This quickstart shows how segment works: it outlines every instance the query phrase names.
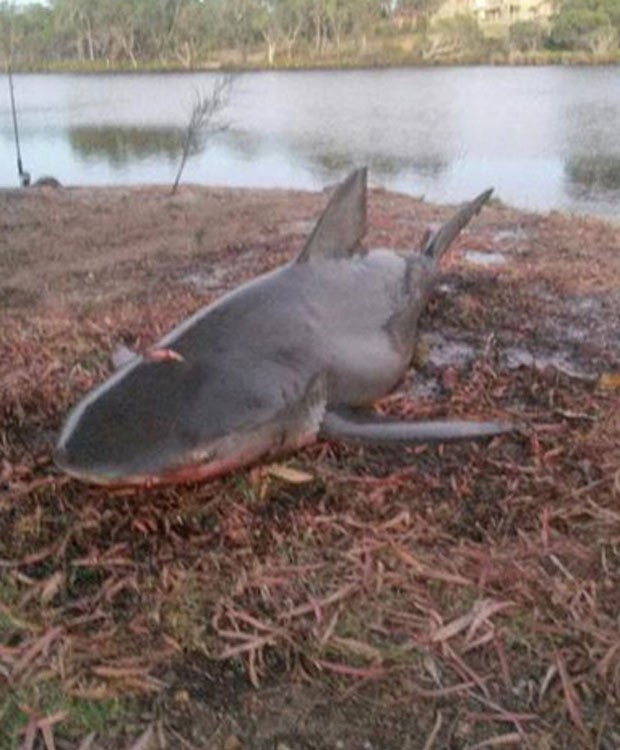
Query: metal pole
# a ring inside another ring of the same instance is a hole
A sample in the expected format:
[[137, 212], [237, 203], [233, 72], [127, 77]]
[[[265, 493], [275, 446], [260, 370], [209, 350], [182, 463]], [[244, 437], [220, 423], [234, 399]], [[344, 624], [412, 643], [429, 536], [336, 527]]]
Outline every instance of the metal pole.
[[15, 3], [13, 2], [10, 7], [11, 13], [10, 17], [9, 38], [9, 53], [7, 67], [11, 104], [17, 159], [17, 166], [20, 182], [22, 186], [28, 186], [30, 181], [30, 175], [24, 171], [22, 162], [17, 115], [14, 90], [12, 70], [13, 52], [13, 24], [15, 9]]
[[11, 102], [13, 125], [17, 156], [17, 167], [19, 176], [21, 181], [24, 174], [21, 156], [18, 125], [13, 83], [11, 65], [9, 62], [8, 69], [8, 76]]

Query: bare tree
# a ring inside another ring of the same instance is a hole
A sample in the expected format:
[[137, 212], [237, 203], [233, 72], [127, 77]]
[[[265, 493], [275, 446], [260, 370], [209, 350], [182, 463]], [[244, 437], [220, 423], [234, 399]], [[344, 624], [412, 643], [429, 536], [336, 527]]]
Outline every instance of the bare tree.
[[235, 77], [231, 74], [217, 79], [209, 95], [202, 92], [197, 92], [188, 124], [185, 131], [179, 167], [171, 191], [171, 195], [175, 194], [188, 158], [193, 153], [197, 153], [205, 148], [209, 139], [218, 133], [226, 131], [230, 126], [229, 122], [221, 118], [222, 112], [228, 103]]

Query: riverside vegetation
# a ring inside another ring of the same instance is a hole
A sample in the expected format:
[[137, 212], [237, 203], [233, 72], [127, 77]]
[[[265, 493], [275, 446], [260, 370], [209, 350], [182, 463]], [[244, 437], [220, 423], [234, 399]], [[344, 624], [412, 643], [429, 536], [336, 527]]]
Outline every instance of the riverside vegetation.
[[363, 66], [395, 64], [495, 62], [499, 63], [608, 62], [619, 60], [620, 0], [558, 0], [555, 13], [547, 20], [520, 20], [508, 25], [481, 28], [473, 14], [436, 19], [443, 0], [53, 0], [49, 3], [20, 6], [6, 0], [0, 1], [0, 56], [22, 70], [192, 69], [226, 67], [280, 67]]

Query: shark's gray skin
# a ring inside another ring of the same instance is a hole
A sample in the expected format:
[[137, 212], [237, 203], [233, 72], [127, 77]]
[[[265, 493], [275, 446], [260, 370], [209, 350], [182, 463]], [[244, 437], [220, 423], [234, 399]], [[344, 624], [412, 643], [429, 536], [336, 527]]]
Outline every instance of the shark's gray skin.
[[159, 341], [147, 356], [137, 356], [87, 396], [71, 411], [59, 439], [55, 455], [56, 464], [72, 476], [90, 482], [113, 485], [149, 485], [204, 479], [310, 443], [323, 436], [366, 442], [439, 441], [484, 437], [507, 432], [513, 427], [506, 423], [457, 421], [401, 422], [384, 419], [362, 410], [394, 389], [409, 367], [415, 345], [417, 322], [436, 281], [438, 261], [451, 242], [491, 196], [489, 190], [465, 206], [415, 253], [405, 256], [386, 249], [363, 251], [359, 244], [366, 230], [366, 169], [354, 171], [336, 191], [297, 259], [244, 285], [196, 313]]

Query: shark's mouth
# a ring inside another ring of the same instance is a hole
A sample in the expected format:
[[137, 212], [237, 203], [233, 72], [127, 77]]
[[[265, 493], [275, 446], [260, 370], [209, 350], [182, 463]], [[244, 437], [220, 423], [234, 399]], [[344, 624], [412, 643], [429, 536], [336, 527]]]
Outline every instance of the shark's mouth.
[[247, 455], [242, 454], [226, 459], [214, 460], [208, 463], [186, 465], [166, 471], [158, 475], [145, 477], [140, 481], [134, 482], [146, 487], [162, 486], [174, 484], [185, 484], [199, 482], [214, 478], [251, 464], [261, 457], [253, 452], [248, 452]]
[[179, 484], [189, 484], [215, 478], [225, 473], [244, 467], [256, 460], [254, 457], [237, 456], [228, 460], [213, 461], [208, 463], [187, 464], [156, 474], [140, 474], [121, 476], [111, 473], [107, 474], [103, 472], [99, 473], [69, 469], [64, 469], [68, 474], [82, 481], [111, 489], [136, 488], [151, 488]]
[[181, 484], [189, 484], [212, 479], [250, 465], [261, 459], [273, 457], [284, 450], [294, 450], [313, 443], [316, 439], [316, 431], [297, 436], [294, 441], [284, 445], [276, 445], [272, 442], [250, 441], [241, 449], [227, 454], [222, 452], [221, 457], [217, 457], [219, 451], [201, 452], [199, 456], [195, 454], [185, 463], [158, 473], [148, 474], [140, 474], [120, 476], [116, 473], [103, 471], [99, 473], [84, 471], [70, 467], [63, 468], [67, 473], [83, 481], [112, 489], [135, 488], [153, 488]]

